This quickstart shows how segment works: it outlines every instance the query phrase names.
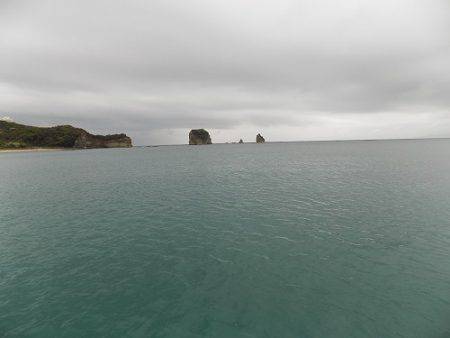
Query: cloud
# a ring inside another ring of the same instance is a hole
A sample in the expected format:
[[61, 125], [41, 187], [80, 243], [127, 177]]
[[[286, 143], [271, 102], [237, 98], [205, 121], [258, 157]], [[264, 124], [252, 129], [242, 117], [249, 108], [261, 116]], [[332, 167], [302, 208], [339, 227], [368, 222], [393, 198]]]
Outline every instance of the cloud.
[[[185, 143], [185, 129], [204, 127], [215, 130], [217, 142], [267, 129], [271, 140], [294, 139], [343, 139], [347, 138], [449, 136], [448, 121], [450, 102], [450, 45], [447, 38], [450, 27], [450, 6], [448, 1], [407, 0], [389, 1], [351, 0], [339, 3], [331, 0], [227, 0], [194, 0], [187, 2], [168, 0], [91, 1], [87, 2], [46, 0], [37, 1], [3, 1], [0, 6], [0, 112], [20, 121], [45, 125], [57, 123], [73, 123], [97, 132], [125, 131], [134, 138], [136, 144], [159, 143]], [[384, 125], [373, 128], [380, 116]]]

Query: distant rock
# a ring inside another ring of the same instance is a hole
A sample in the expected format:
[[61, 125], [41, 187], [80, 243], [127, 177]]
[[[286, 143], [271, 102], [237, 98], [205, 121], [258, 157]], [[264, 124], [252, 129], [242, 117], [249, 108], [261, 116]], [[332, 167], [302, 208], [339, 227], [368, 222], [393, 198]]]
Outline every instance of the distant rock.
[[3, 120], [0, 120], [0, 148], [32, 148], [36, 147], [49, 148], [74, 148], [78, 149], [97, 148], [105, 148], [132, 147], [132, 142], [130, 138], [124, 134], [106, 135], [93, 135], [82, 129], [67, 125], [51, 127], [41, 127], [29, 126]]
[[256, 137], [256, 143], [265, 143], [265, 141], [264, 137], [260, 134], [258, 133]]
[[239, 144], [243, 144], [244, 143], [242, 139], [240, 139], [239, 142]]
[[190, 131], [189, 136], [189, 144], [192, 145], [201, 145], [212, 144], [211, 138], [209, 132], [204, 129], [195, 129]]

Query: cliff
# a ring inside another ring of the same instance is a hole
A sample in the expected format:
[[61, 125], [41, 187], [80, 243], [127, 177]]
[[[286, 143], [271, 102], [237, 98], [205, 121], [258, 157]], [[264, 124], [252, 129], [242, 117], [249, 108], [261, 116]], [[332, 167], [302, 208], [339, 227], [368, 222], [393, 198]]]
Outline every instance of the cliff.
[[29, 126], [7, 121], [0, 120], [0, 148], [30, 148], [34, 147], [53, 148], [73, 148], [77, 149], [98, 148], [105, 148], [128, 147], [132, 147], [132, 142], [130, 138], [124, 134], [106, 135], [107, 136], [97, 135], [93, 135], [82, 129], [67, 125], [45, 128], [41, 127]]
[[209, 132], [204, 129], [198, 129], [194, 130], [191, 130], [189, 134], [189, 144], [192, 145], [199, 145], [212, 144], [211, 138]]
[[92, 135], [84, 131], [83, 131], [75, 141], [74, 148], [85, 148], [83, 149], [92, 148], [115, 148], [132, 147], [132, 142], [130, 138], [126, 134], [122, 134], [106, 135], [107, 136], [99, 135]]

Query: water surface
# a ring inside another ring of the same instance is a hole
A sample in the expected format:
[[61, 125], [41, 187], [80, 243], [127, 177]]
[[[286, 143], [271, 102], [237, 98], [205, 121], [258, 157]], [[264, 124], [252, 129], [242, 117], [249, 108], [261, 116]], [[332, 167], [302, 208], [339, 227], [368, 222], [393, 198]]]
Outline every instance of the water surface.
[[0, 153], [0, 336], [71, 337], [93, 336], [118, 337], [403, 337], [450, 337], [450, 140], [423, 140], [410, 141], [279, 143], [232, 145], [189, 146], [38, 153]]

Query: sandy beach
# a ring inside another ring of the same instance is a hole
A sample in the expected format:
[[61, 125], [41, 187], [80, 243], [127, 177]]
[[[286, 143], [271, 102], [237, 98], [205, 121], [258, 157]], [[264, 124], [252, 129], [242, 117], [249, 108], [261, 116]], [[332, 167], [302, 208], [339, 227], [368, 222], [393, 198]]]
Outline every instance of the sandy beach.
[[70, 149], [60, 148], [24, 148], [20, 149], [0, 149], [0, 153], [7, 153], [26, 152], [41, 152], [60, 151], [68, 150]]

